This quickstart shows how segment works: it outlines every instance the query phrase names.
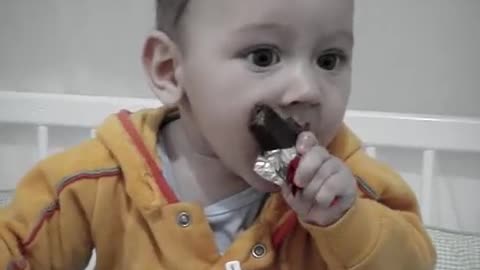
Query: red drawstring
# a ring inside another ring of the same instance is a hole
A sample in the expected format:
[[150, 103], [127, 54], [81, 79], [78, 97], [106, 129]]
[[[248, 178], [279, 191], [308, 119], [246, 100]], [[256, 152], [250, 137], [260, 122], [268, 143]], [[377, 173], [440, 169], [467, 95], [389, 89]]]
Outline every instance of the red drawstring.
[[[168, 203], [175, 203], [180, 202], [164, 178], [161, 170], [144, 143], [140, 135], [134, 126], [130, 119], [130, 112], [123, 110], [118, 113], [118, 117], [123, 127], [132, 140], [133, 143], [145, 161], [161, 192], [166, 199]], [[289, 211], [285, 220], [275, 231], [272, 236], [272, 242], [275, 249], [278, 250], [286, 238], [295, 228], [298, 222], [297, 216], [295, 212]], [[298, 167], [300, 160], [300, 155], [290, 162], [287, 178], [288, 183], [293, 184], [293, 179], [295, 171]], [[339, 198], [338, 196], [332, 201], [331, 206], [332, 206], [338, 202]], [[296, 192], [298, 188], [293, 185], [292, 188], [292, 192]]]
[[288, 236], [295, 228], [298, 222], [297, 221], [297, 217], [296, 213], [291, 210], [291, 211], [288, 212], [286, 219], [275, 231], [272, 236], [272, 243], [275, 250], [279, 251], [283, 242]]
[[161, 170], [154, 159], [144, 143], [142, 138], [134, 126], [130, 118], [130, 112], [123, 110], [118, 113], [118, 117], [123, 127], [130, 137], [133, 143], [141, 155], [144, 159], [161, 192], [166, 199], [168, 203], [176, 203], [179, 201], [174, 193], [168, 184], [165, 180], [163, 174]]

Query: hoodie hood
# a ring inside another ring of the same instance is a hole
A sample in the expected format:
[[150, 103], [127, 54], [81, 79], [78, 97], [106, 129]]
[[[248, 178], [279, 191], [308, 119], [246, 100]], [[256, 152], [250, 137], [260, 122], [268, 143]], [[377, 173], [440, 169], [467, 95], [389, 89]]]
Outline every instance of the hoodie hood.
[[[133, 113], [125, 111], [110, 116], [105, 121], [98, 129], [97, 136], [100, 141], [110, 152], [112, 156], [117, 162], [125, 178], [127, 191], [132, 199], [140, 206], [146, 207], [178, 202], [177, 198], [164, 179], [161, 169], [162, 165], [156, 152], [157, 135], [162, 123], [173, 116], [178, 118], [178, 109], [173, 107], [159, 107], [161, 108], [143, 110]], [[345, 125], [342, 125], [334, 139], [328, 147], [330, 153], [345, 161], [362, 146], [359, 140]]]
[[159, 185], [159, 177], [163, 178], [161, 170], [161, 162], [158, 157], [156, 151], [157, 134], [161, 124], [168, 115], [174, 114], [178, 111], [174, 108], [161, 107], [156, 109], [147, 109], [132, 113], [125, 111], [109, 116], [97, 130], [97, 137], [100, 141], [109, 151], [120, 167], [124, 176], [127, 192], [136, 204], [141, 207], [153, 207], [170, 202], [177, 199], [171, 196], [174, 193], [170, 190], [160, 190], [163, 188], [170, 189], [164, 185]]

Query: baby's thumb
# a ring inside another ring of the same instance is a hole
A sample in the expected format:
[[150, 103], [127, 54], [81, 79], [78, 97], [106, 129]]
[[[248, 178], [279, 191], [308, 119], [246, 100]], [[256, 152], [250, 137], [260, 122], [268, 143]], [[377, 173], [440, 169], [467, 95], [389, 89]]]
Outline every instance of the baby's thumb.
[[318, 141], [313, 133], [309, 131], [301, 132], [297, 139], [296, 145], [296, 149], [298, 153], [298, 154], [303, 155], [310, 151], [314, 146], [318, 145]]

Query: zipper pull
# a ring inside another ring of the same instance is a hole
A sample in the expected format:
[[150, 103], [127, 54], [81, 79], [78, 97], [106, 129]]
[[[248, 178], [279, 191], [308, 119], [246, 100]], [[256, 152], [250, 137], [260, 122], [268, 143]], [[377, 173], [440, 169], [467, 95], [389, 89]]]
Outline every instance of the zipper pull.
[[238, 261], [230, 261], [225, 264], [225, 270], [242, 270], [241, 267], [240, 262]]

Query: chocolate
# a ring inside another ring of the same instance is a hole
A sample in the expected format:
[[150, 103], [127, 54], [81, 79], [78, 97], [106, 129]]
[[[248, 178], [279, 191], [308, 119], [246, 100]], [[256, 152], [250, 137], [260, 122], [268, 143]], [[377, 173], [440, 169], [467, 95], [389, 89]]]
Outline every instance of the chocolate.
[[293, 179], [301, 157], [298, 155], [295, 147], [298, 135], [306, 129], [297, 123], [291, 118], [284, 118], [267, 105], [256, 105], [251, 116], [251, 121], [249, 127], [257, 142], [262, 153], [258, 156], [254, 166], [254, 171], [263, 178], [268, 181], [280, 186], [286, 182], [290, 187], [294, 195], [299, 188], [295, 186]]
[[262, 104], [256, 105], [252, 113], [249, 127], [257, 142], [262, 152], [290, 148], [295, 146], [298, 135], [305, 129], [291, 118], [283, 118], [269, 106]]

